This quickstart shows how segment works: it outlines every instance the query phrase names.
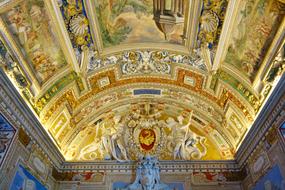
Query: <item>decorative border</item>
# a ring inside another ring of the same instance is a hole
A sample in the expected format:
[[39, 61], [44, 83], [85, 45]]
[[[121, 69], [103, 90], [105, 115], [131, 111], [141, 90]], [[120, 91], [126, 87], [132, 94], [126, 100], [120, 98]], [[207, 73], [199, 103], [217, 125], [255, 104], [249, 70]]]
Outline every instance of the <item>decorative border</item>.
[[[160, 161], [159, 163], [161, 172], [181, 172], [183, 173], [188, 172], [219, 171], [240, 171], [238, 164], [234, 161]], [[130, 172], [134, 170], [136, 166], [134, 161], [122, 163], [120, 163], [113, 161], [100, 161], [98, 162], [65, 162], [62, 167], [60, 171], [86, 171], [109, 172]]]
[[[66, 102], [70, 105], [72, 110], [76, 109], [80, 101], [80, 103], [84, 102], [94, 95], [99, 93], [105, 90], [120, 86], [132, 84], [137, 83], [139, 84], [144, 83], [154, 83], [172, 85], [184, 88], [195, 92], [202, 96], [208, 98], [215, 103], [221, 107], [225, 107], [227, 102], [230, 100], [240, 109], [245, 111], [243, 111], [244, 116], [250, 120], [253, 120], [252, 116], [249, 111], [233, 93], [226, 89], [223, 90], [222, 95], [218, 98], [207, 91], [203, 89], [203, 82], [204, 78], [202, 75], [189, 71], [181, 69], [178, 69], [177, 73], [177, 79], [175, 80], [160, 78], [156, 77], [134, 78], [129, 78], [117, 80], [116, 73], [112, 70], [106, 71], [98, 74], [90, 78], [89, 79], [89, 83], [92, 88], [91, 91], [78, 98], [74, 95], [75, 93], [71, 90], [66, 91], [59, 99], [53, 103], [53, 105], [43, 112], [41, 114], [42, 121], [45, 123], [51, 116], [51, 115], [62, 103]], [[96, 82], [107, 75], [111, 84], [103, 88], [99, 88]], [[194, 86], [188, 85], [184, 83], [184, 76], [194, 77], [196, 81]]]
[[60, 163], [64, 162], [64, 159], [40, 123], [37, 119], [32, 111], [24, 101], [13, 86], [10, 81], [0, 67], [0, 82], [1, 80], [0, 87], [1, 85], [0, 92], [0, 110], [6, 117], [10, 121], [14, 123], [16, 128], [22, 127], [27, 133], [33, 141], [38, 143], [41, 150], [44, 150], [45, 156], [49, 154], [49, 159], [51, 160], [55, 167], [60, 167]]

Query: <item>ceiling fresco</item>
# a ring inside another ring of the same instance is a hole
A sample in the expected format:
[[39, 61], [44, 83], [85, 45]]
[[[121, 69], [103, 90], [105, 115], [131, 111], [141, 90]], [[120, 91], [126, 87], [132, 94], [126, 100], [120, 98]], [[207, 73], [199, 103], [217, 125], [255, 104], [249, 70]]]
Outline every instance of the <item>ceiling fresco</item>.
[[[219, 146], [210, 141], [208, 142], [205, 136], [197, 129], [190, 127], [190, 119], [192, 119], [191, 110], [179, 110], [179, 114], [176, 119], [177, 113], [173, 112], [168, 114], [172, 108], [162, 103], [149, 103], [149, 101], [143, 101], [139, 104], [135, 104], [119, 106], [114, 111], [103, 114], [106, 118], [99, 118], [91, 125], [87, 127], [76, 136], [66, 152], [67, 158], [71, 160], [83, 160], [88, 161], [96, 159], [110, 159], [113, 157], [119, 161], [123, 161], [137, 159], [143, 155], [148, 154], [156, 155], [161, 159], [165, 160], [178, 159], [208, 159], [223, 159], [214, 147]], [[186, 142], [194, 146], [184, 146], [184, 137], [187, 132]], [[221, 148], [221, 151], [227, 152], [228, 146]], [[213, 133], [213, 138], [223, 138], [221, 137], [215, 137]], [[114, 151], [116, 146], [119, 151]], [[226, 144], [226, 142], [220, 142], [222, 143]]]
[[0, 66], [38, 119], [67, 162], [86, 162], [102, 160], [113, 160], [122, 161], [135, 160], [146, 154], [154, 155], [163, 160], [232, 160], [260, 111], [284, 72], [285, 3], [280, 0], [223, 0], [219, 1], [205, 0], [196, 1], [188, 0], [37, 0], [11, 0], [0, 3]]
[[[189, 4], [186, 0], [165, 1], [141, 0], [126, 1], [120, 0], [110, 0], [108, 1], [100, 0], [95, 3], [96, 9], [97, 17], [104, 46], [118, 45], [122, 43], [160, 42], [169, 42], [175, 44], [182, 44], [184, 23], [184, 13], [187, 8], [183, 6]], [[161, 6], [165, 6], [165, 10], [161, 10]]]
[[235, 26], [239, 30], [233, 30], [232, 36], [230, 42], [226, 56], [225, 61], [239, 69], [241, 69], [246, 76], [252, 79], [255, 75], [269, 47], [279, 28], [282, 24], [282, 20], [285, 14], [285, 5], [282, 3], [275, 0], [271, 0], [263, 1], [265, 0], [256, 1], [253, 0], [249, 1], [242, 1], [241, 8], [235, 21]]
[[7, 23], [7, 27], [13, 36], [12, 37], [16, 42], [19, 46], [20, 50], [23, 54], [36, 77], [42, 83], [46, 81], [57, 72], [65, 66], [67, 65], [67, 61], [65, 60], [64, 55], [61, 49], [56, 36], [52, 22], [51, 18], [48, 14], [45, 6], [44, 1], [35, 1], [29, 0], [16, 6], [2, 15], [3, 21]]

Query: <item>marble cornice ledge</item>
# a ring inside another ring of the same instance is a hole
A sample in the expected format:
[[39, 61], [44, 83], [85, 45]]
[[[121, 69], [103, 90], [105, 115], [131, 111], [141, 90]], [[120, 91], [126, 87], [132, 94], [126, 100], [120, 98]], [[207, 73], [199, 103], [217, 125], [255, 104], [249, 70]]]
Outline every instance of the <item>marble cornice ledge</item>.
[[[189, 172], [203, 172], [208, 171], [212, 172], [217, 171], [215, 172], [222, 171], [241, 171], [237, 162], [233, 160], [225, 161], [196, 161], [159, 161], [161, 172], [173, 172], [177, 173], [178, 172], [182, 173]], [[120, 163], [115, 161], [97, 161], [93, 162], [65, 162], [62, 166], [59, 172], [82, 172], [86, 171], [107, 172], [131, 172], [135, 169], [136, 165], [136, 161], [124, 162]]]
[[281, 113], [285, 110], [285, 75], [284, 73], [277, 85], [266, 103], [263, 107], [253, 124], [245, 139], [249, 139], [248, 140], [244, 140], [237, 152], [235, 157], [238, 163], [241, 168], [245, 165], [248, 159], [258, 145], [258, 144], [262, 142], [262, 139], [270, 128], [274, 126], [273, 124]]
[[[32, 141], [36, 142], [44, 153], [53, 164], [56, 168], [60, 168], [61, 164], [65, 161], [63, 157], [54, 144], [51, 140], [41, 124], [20, 95], [11, 82], [0, 67], [0, 82], [1, 80], [0, 89], [0, 101], [1, 105], [0, 110], [4, 115], [10, 119], [14, 120], [14, 124], [15, 123], [19, 124], [16, 128], [22, 127], [31, 138]], [[2, 106], [2, 112], [1, 110]]]

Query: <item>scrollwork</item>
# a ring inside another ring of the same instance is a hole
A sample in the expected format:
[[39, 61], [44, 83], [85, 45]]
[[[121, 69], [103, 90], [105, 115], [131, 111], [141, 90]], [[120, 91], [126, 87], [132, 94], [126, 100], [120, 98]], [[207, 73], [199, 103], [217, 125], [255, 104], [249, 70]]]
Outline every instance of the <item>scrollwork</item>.
[[174, 64], [179, 64], [188, 65], [199, 69], [204, 71], [206, 70], [206, 66], [203, 60], [200, 55], [199, 50], [195, 50], [191, 56], [179, 54], [172, 53], [167, 51], [128, 51], [115, 55], [100, 58], [95, 52], [90, 51], [89, 55], [89, 59], [88, 70], [89, 72], [97, 70], [101, 68], [116, 64], [119, 64], [123, 75], [140, 74], [171, 74], [171, 64], [176, 63]]

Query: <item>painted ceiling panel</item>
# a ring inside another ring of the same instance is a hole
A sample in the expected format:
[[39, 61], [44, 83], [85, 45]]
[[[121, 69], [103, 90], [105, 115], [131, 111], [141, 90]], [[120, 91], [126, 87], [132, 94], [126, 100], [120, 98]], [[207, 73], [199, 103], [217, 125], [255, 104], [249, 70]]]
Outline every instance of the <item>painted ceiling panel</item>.
[[[187, 0], [164, 1], [142, 0], [107, 0], [109, 1], [100, 0], [95, 2], [97, 17], [104, 46], [107, 47], [124, 43], [131, 43], [152, 42], [156, 43], [167, 42], [180, 45], [183, 43], [184, 21], [184, 14], [187, 8]], [[161, 10], [160, 8], [164, 3], [166, 8], [165, 10]]]
[[10, 10], [5, 13], [1, 15], [4, 20], [7, 24], [8, 28], [25, 57], [37, 79], [42, 83], [46, 82], [49, 78], [53, 76], [61, 69], [67, 64], [55, 32], [53, 22], [47, 11], [44, 1], [38, 0], [37, 1], [31, 0], [27, 0], [16, 6]]
[[241, 69], [242, 73], [246, 76], [253, 80], [257, 72], [261, 65], [262, 61], [265, 56], [268, 49], [277, 32], [278, 29], [281, 25], [284, 18], [285, 12], [285, 5], [277, 0], [251, 0], [249, 1], [242, 1], [240, 6], [241, 8], [235, 21], [233, 30], [227, 54], [226, 55], [225, 62], [232, 65], [238, 69]]

